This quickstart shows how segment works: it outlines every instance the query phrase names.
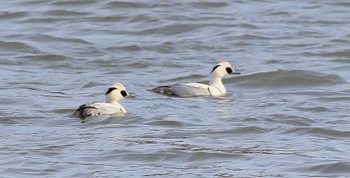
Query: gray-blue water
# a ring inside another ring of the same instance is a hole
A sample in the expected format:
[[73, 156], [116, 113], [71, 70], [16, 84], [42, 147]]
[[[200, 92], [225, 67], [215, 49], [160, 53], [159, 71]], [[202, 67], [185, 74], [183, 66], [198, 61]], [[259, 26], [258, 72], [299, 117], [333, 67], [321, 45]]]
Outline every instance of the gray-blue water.
[[[183, 0], [178, 1], [52, 0], [14, 0], [1, 2], [0, 25], [0, 177], [257, 177], [350, 177], [350, 95], [349, 79], [350, 59], [350, 3], [346, 0], [320, 1], [272, 1], [268, 0], [234, 1]], [[224, 97], [173, 98], [150, 92], [153, 87], [180, 82], [207, 82], [213, 65], [222, 60], [229, 60], [242, 75], [224, 78], [228, 95]], [[115, 82], [122, 82], [135, 97], [120, 101], [130, 114], [123, 116], [104, 116], [87, 119], [85, 123], [70, 116], [80, 104], [95, 101], [104, 101], [105, 90]]]

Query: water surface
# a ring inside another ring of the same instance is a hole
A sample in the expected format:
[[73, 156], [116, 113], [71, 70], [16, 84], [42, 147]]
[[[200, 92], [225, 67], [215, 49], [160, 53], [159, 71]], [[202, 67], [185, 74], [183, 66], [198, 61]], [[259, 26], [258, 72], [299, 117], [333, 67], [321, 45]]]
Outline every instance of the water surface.
[[[243, 1], [138, 1], [90, 0], [48, 1], [36, 0], [26, 1], [15, 0], [3, 2], [0, 14], [0, 70], [1, 76], [0, 97], [1, 177], [225, 177], [348, 177], [350, 173], [349, 145], [350, 131], [349, 97], [350, 37], [350, 3], [344, 0], [324, 1], [269, 1], [265, 0]], [[207, 82], [212, 67], [221, 60], [229, 60], [242, 75], [224, 78], [228, 95], [223, 97], [177, 98], [159, 95], [150, 91], [153, 87], [180, 82]], [[135, 97], [121, 101], [129, 113], [125, 116], [104, 116], [87, 119], [83, 122], [70, 116], [80, 104], [93, 101], [103, 101], [106, 88], [116, 82], [122, 82]]]

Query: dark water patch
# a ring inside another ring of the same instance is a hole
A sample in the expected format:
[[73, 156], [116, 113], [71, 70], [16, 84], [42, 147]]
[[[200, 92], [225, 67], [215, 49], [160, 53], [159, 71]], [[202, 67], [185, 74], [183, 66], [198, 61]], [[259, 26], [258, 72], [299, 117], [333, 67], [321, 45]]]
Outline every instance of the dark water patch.
[[300, 43], [290, 43], [281, 45], [281, 46], [285, 46], [286, 48], [290, 47], [297, 48], [301, 48], [299, 49], [304, 50], [306, 48], [311, 47], [309, 48], [314, 47], [316, 47], [320, 44], [314, 43], [302, 43], [298, 42]]
[[11, 125], [16, 124], [19, 122], [14, 119], [10, 117], [6, 116], [3, 116], [6, 114], [1, 113], [0, 120], [0, 125]]
[[[252, 41], [260, 40], [264, 41], [265, 40], [269, 40], [269, 37], [264, 36], [255, 34], [247, 34], [236, 36], [238, 35], [226, 34], [219, 33], [214, 35], [206, 37], [206, 38], [217, 41], [230, 41], [234, 43], [234, 44], [238, 46], [242, 46], [251, 45], [252, 43]], [[242, 24], [237, 26], [243, 27], [241, 25], [243, 25], [245, 30], [247, 30], [247, 27], [246, 25]], [[248, 27], [248, 29], [251, 28], [255, 28], [252, 26], [250, 27]], [[232, 50], [231, 48], [230, 50]]]
[[334, 111], [330, 109], [323, 106], [318, 106], [314, 105], [310, 106], [310, 104], [303, 105], [306, 103], [299, 103], [295, 106], [291, 107], [292, 108], [299, 111], [308, 112], [313, 112], [320, 113], [325, 112], [329, 113], [330, 112], [334, 112]]
[[[338, 19], [336, 20], [320, 20], [308, 21], [308, 23], [321, 26], [326, 26], [326, 27], [330, 25], [339, 25], [344, 23], [344, 20]], [[331, 37], [331, 36], [324, 33], [322, 37], [321, 35], [320, 38], [322, 38]], [[315, 31], [314, 33], [316, 33]]]
[[269, 59], [271, 60], [266, 60], [266, 62], [264, 63], [269, 64], [286, 64], [284, 65], [289, 64], [293, 64], [302, 63], [302, 61], [287, 61], [279, 59]]
[[[22, 65], [23, 63], [22, 61], [11, 59], [13, 58], [5, 58], [7, 59], [2, 59], [0, 60], [0, 64], [7, 67], [11, 66]], [[5, 71], [2, 72], [5, 73]]]
[[184, 124], [180, 122], [176, 121], [164, 120], [159, 120], [157, 121], [152, 121], [145, 123], [148, 125], [152, 125], [163, 126], [167, 126], [171, 127], [175, 126], [180, 127], [184, 126]]
[[[309, 89], [293, 91], [285, 91], [281, 92], [281, 94], [286, 95], [294, 95], [303, 96], [305, 97], [310, 96], [314, 97], [313, 100], [321, 99], [330, 97], [330, 98], [334, 97], [337, 98], [346, 97], [343, 99], [347, 99], [347, 95], [350, 93], [346, 91], [339, 91], [337, 90], [342, 88], [342, 86], [346, 86], [346, 84], [344, 85], [340, 85], [340, 87], [336, 88], [335, 87], [331, 89], [329, 88], [325, 90], [323, 89], [316, 89], [318, 88], [313, 89]], [[333, 90], [334, 89], [336, 90]], [[306, 104], [306, 101], [305, 102]]]
[[253, 23], [245, 22], [241, 22], [237, 24], [234, 25], [237, 27], [244, 29], [258, 29], [259, 27]]
[[143, 62], [132, 62], [122, 65], [125, 66], [126, 66], [132, 69], [145, 69], [151, 66], [151, 64], [145, 61], [141, 61]]
[[58, 9], [56, 10], [51, 10], [45, 13], [45, 15], [50, 16], [64, 16], [72, 18], [75, 18], [77, 16], [87, 16], [92, 14], [87, 12], [72, 11], [66, 10]]
[[274, 10], [276, 11], [268, 12], [270, 13], [267, 15], [275, 16], [273, 17], [278, 16], [282, 16], [289, 17], [293, 14], [291, 12], [280, 10]]
[[288, 89], [317, 87], [322, 86], [330, 86], [347, 83], [346, 81], [338, 75], [321, 73], [319, 72], [300, 70], [277, 70], [279, 71], [266, 72], [262, 72], [249, 75], [236, 77], [233, 79], [227, 79], [230, 81], [234, 81], [236, 87], [242, 87], [254, 89], [262, 88], [279, 89], [283, 89], [288, 88]]
[[350, 101], [350, 96], [347, 95], [349, 94], [343, 94], [345, 95], [333, 96], [321, 96], [319, 97], [314, 99], [315, 101], [326, 102], [324, 101], [331, 102], [346, 102]]
[[249, 34], [244, 34], [242, 35], [233, 37], [237, 40], [267, 40], [272, 39], [272, 37], [262, 36], [263, 35]]
[[137, 45], [126, 45], [124, 46], [118, 46], [109, 48], [106, 50], [113, 51], [128, 52], [135, 52], [142, 51], [142, 50], [141, 46]]
[[27, 12], [15, 12], [1, 11], [0, 14], [0, 20], [18, 19], [19, 18], [26, 17], [30, 14]]
[[303, 127], [300, 126], [296, 127], [282, 128], [278, 129], [279, 133], [283, 135], [305, 135], [305, 134], [309, 129], [309, 127]]
[[332, 62], [344, 64], [349, 64], [350, 62], [350, 60], [348, 59], [335, 59], [330, 62]]
[[[33, 114], [34, 109], [30, 108], [30, 107], [23, 109], [25, 111], [19, 110], [16, 108], [9, 107], [9, 108], [8, 112], [3, 112], [3, 115], [0, 119], [3, 119], [5, 125], [6, 124], [11, 124], [19, 126], [19, 127], [22, 126], [26, 127], [31, 124], [35, 123], [39, 120], [42, 119], [46, 119], [41, 116], [38, 116], [37, 113]], [[0, 122], [1, 124], [1, 120]], [[27, 112], [28, 111], [30, 112]], [[28, 113], [25, 113], [26, 112]]]
[[32, 53], [37, 54], [35, 53], [40, 53], [40, 50], [39, 50], [32, 46], [26, 43], [22, 42], [12, 42], [0, 41], [0, 51], [6, 51], [6, 52], [10, 51], [15, 52]]
[[69, 43], [74, 44], [87, 45], [91, 45], [91, 43], [85, 40], [78, 38], [72, 38], [60, 37], [43, 34], [34, 34], [36, 35], [31, 35], [26, 38], [31, 41], [42, 42], [49, 43], [47, 42], [54, 43], [65, 43], [63, 44]]
[[58, 6], [74, 6], [89, 5], [93, 5], [98, 3], [98, 1], [94, 0], [61, 0], [63, 1], [59, 1], [51, 3], [51, 5]]
[[197, 153], [197, 152], [205, 154], [215, 153], [220, 154], [237, 154], [237, 156], [241, 155], [242, 156], [245, 154], [273, 154], [270, 149], [265, 149], [259, 148], [259, 146], [250, 147], [246, 148], [238, 147], [218, 148], [212, 148], [208, 146], [201, 146], [189, 144], [169, 143], [170, 145], [174, 146], [175, 149], [180, 150], [195, 152]]
[[[160, 19], [150, 15], [146, 14], [138, 14], [140, 15], [131, 16], [133, 17], [128, 17], [128, 19], [127, 23], [145, 23], [160, 22]], [[149, 25], [151, 25], [150, 23]]]
[[199, 2], [192, 2], [191, 5], [192, 7], [204, 9], [212, 8], [216, 8], [229, 7], [230, 5], [229, 3], [225, 2], [215, 2], [205, 1], [201, 1]]
[[168, 152], [166, 151], [160, 151], [162, 152], [150, 153], [138, 153], [140, 154], [134, 153], [127, 153], [119, 156], [122, 160], [127, 161], [133, 161], [152, 162], [175, 161], [176, 162], [186, 159], [183, 157], [187, 157], [186, 155], [190, 153], [188, 153], [180, 154], [179, 151]]
[[42, 24], [52, 24], [50, 23], [54, 24], [59, 22], [63, 22], [69, 20], [69, 19], [62, 18], [62, 17], [57, 18], [53, 17], [34, 17], [21, 21], [21, 23], [26, 23], [31, 24], [35, 23]]
[[350, 40], [349, 39], [350, 35], [346, 35], [348, 36], [344, 36], [343, 38], [334, 39], [330, 40], [331, 43], [340, 44], [345, 44], [343, 45], [349, 44]]
[[[26, 90], [29, 92], [35, 92], [37, 96], [44, 96], [46, 98], [51, 98], [49, 97], [57, 98], [61, 98], [67, 95], [68, 94], [62, 91], [56, 91], [52, 89], [47, 89], [44, 87], [51, 87], [48, 84], [39, 82], [32, 82], [31, 83], [27, 83], [19, 88], [22, 90]], [[44, 86], [43, 88], [39, 87], [27, 87], [33, 85], [35, 83], [36, 83], [37, 86]], [[23, 92], [25, 91], [21, 91]]]
[[300, 126], [304, 127], [312, 125], [315, 121], [306, 117], [302, 117], [293, 115], [279, 114], [272, 114], [266, 119], [265, 120], [265, 121], [270, 122], [274, 124], [278, 123], [290, 125], [295, 126]]
[[333, 139], [338, 138], [349, 138], [350, 136], [350, 131], [344, 131], [332, 129], [326, 128], [319, 128], [315, 127], [313, 128], [309, 128], [306, 133], [312, 135], [318, 136], [320, 137]]
[[160, 53], [167, 54], [171, 53], [178, 52], [179, 44], [177, 44], [173, 42], [165, 41], [167, 42], [163, 42], [158, 44], [152, 44], [145, 46], [144, 45], [144, 50], [150, 51], [154, 51]]
[[[61, 70], [64, 69], [62, 70], [69, 68], [76, 68], [75, 64], [71, 63], [70, 61], [66, 60], [65, 56], [53, 55], [48, 54], [48, 55], [42, 54], [44, 55], [32, 55], [28, 56], [24, 55], [24, 56], [17, 57], [18, 61], [17, 63], [12, 63], [16, 65], [30, 66], [34, 64], [35, 64], [37, 68], [46, 69], [50, 72], [47, 73], [62, 75]], [[42, 75], [44, 75], [44, 72], [40, 72], [40, 75], [39, 73], [35, 76]], [[28, 72], [32, 71], [34, 70], [29, 70], [24, 68], [23, 70], [28, 70]], [[74, 75], [79, 73], [80, 72], [75, 71]], [[20, 71], [24, 73], [26, 72], [22, 71]]]
[[304, 52], [303, 55], [310, 56], [328, 57], [348, 57], [346, 58], [350, 57], [350, 49], [345, 49], [347, 50], [343, 50], [335, 52], [320, 52], [322, 51], [316, 52]]
[[199, 28], [203, 27], [203, 24], [184, 23], [171, 23], [163, 25], [165, 24], [156, 26], [149, 28], [136, 30], [135, 29], [133, 33], [137, 35], [146, 35], [144, 34], [151, 35], [167, 35], [167, 36], [171, 35], [175, 35], [192, 32]]
[[301, 30], [303, 31], [299, 31], [295, 34], [298, 36], [301, 36], [313, 38], [329, 38], [332, 36], [325, 36], [325, 34], [320, 32], [308, 30]]
[[333, 139], [339, 139], [348, 138], [350, 135], [350, 131], [342, 131], [333, 129], [316, 127], [293, 127], [295, 128], [290, 128], [280, 133], [286, 134], [301, 135], [310, 135], [319, 137], [324, 138]]
[[348, 125], [350, 121], [346, 120], [350, 117], [349, 113], [348, 115], [341, 116], [332, 120], [326, 122], [327, 124], [334, 125], [341, 125], [345, 127], [347, 126], [345, 125]]
[[88, 82], [85, 84], [84, 85], [82, 88], [90, 88], [98, 86], [99, 86], [103, 83], [97, 82]]
[[102, 23], [109, 22], [114, 23], [118, 22], [123, 21], [130, 18], [130, 17], [120, 14], [116, 15], [101, 16], [95, 17], [91, 19], [93, 21], [98, 23]]
[[44, 166], [40, 168], [31, 168], [31, 166], [35, 165], [39, 165], [40, 163], [36, 161], [29, 161], [25, 164], [28, 164], [29, 167], [23, 167], [15, 168], [17, 167], [11, 168], [6, 168], [2, 170], [8, 174], [6, 175], [11, 175], [11, 177], [19, 177], [23, 176], [24, 177], [49, 176], [55, 173], [58, 173], [59, 171], [58, 169], [54, 168], [44, 168]]
[[[212, 50], [212, 47], [211, 47], [205, 43], [198, 42], [198, 43], [192, 45], [190, 48], [194, 50], [203, 51], [207, 51]], [[176, 51], [175, 50], [177, 49], [173, 49], [169, 50], [165, 50], [164, 52]]]
[[130, 73], [130, 70], [128, 70], [125, 64], [125, 62], [120, 62], [119, 60], [115, 59], [112, 60], [108, 58], [109, 59], [106, 58], [102, 59], [93, 59], [89, 61], [87, 61], [84, 63], [89, 65], [87, 66], [96, 66], [100, 68], [105, 68], [104, 73], [111, 74], [119, 74]]
[[230, 128], [232, 129], [219, 130], [215, 130], [207, 131], [207, 134], [217, 134], [222, 135], [220, 134], [227, 135], [243, 135], [248, 134], [246, 135], [255, 134], [261, 134], [270, 132], [276, 129], [277, 128], [272, 128], [272, 129], [267, 127], [253, 126], [240, 126], [242, 127]]
[[65, 61], [67, 58], [65, 56], [49, 54], [40, 54], [36, 55], [32, 55], [22, 56], [21, 58], [29, 59], [34, 60], [41, 61], [54, 62]]
[[[230, 153], [217, 151], [213, 151], [205, 149], [197, 148], [191, 148], [187, 146], [181, 146], [179, 145], [172, 148], [167, 151], [159, 151], [152, 153], [144, 154], [146, 153], [140, 154], [136, 154], [128, 153], [118, 156], [125, 161], [131, 161], [154, 162], [165, 162], [163, 161], [172, 162], [191, 162], [211, 160], [213, 161], [216, 160], [239, 159], [246, 159], [249, 157], [241, 154], [244, 154], [246, 150], [242, 149], [243, 150], [236, 149], [238, 150], [231, 150]], [[155, 143], [150, 143], [153, 144]]]
[[51, 145], [35, 145], [37, 146], [27, 149], [32, 153], [37, 154], [43, 156], [56, 156], [61, 154], [62, 152], [66, 147], [67, 146]]
[[313, 166], [308, 166], [296, 169], [300, 171], [301, 171], [322, 173], [323, 176], [320, 177], [328, 177], [327, 175], [328, 173], [329, 177], [333, 177], [335, 176], [338, 177], [338, 176], [342, 177], [345, 175], [346, 175], [350, 174], [350, 164], [347, 162], [330, 161], [334, 163], [326, 163], [320, 164]]
[[16, 2], [16, 5], [29, 6], [33, 6], [42, 5], [49, 4], [49, 1], [36, 0], [33, 0], [29, 1], [22, 1]]
[[350, 7], [350, 2], [345, 2], [347, 1], [343, 2], [339, 1], [341, 2], [327, 2], [327, 4], [335, 6], [346, 7]]
[[168, 1], [170, 2], [163, 1], [165, 2], [160, 2], [154, 3], [156, 2], [151, 2], [129, 1], [114, 1], [104, 4], [105, 8], [122, 9], [135, 9], [152, 8], [163, 7], [163, 8], [172, 6], [179, 3], [173, 2]]

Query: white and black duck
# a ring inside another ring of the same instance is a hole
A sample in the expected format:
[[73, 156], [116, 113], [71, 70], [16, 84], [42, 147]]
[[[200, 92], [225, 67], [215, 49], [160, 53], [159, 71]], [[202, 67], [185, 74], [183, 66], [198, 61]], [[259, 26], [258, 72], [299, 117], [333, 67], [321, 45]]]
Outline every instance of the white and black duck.
[[226, 94], [226, 89], [222, 82], [222, 78], [229, 75], [235, 74], [239, 74], [241, 73], [235, 71], [234, 69], [228, 61], [223, 61], [215, 65], [211, 72], [210, 77], [209, 85], [204, 84], [200, 83], [180, 83], [164, 86], [157, 87], [152, 90], [155, 91], [155, 92], [168, 95], [175, 96], [183, 97], [206, 96], [220, 96]]
[[118, 101], [128, 96], [129, 96], [129, 94], [123, 84], [119, 83], [116, 83], [108, 88], [107, 92], [105, 93], [106, 97], [106, 102], [95, 102], [81, 105], [74, 113], [75, 116], [82, 118], [91, 117], [89, 116], [106, 115], [120, 115], [127, 114], [126, 110]]

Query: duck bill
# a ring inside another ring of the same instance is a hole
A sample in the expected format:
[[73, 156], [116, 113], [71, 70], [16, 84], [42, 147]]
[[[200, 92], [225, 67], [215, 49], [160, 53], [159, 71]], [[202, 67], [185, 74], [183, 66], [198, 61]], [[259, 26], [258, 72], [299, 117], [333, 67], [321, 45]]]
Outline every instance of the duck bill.
[[242, 73], [239, 72], [232, 72], [231, 75], [238, 75]]
[[126, 98], [135, 98], [135, 95], [128, 93], [127, 94], [125, 97]]

